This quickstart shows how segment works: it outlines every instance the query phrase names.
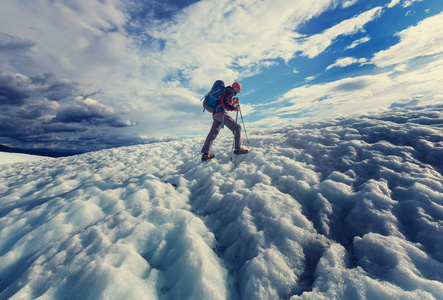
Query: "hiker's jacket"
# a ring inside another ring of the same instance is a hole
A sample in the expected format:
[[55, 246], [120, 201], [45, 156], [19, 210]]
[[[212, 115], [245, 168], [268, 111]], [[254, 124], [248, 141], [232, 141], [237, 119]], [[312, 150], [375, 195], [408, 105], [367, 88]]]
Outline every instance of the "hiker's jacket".
[[236, 93], [232, 87], [231, 86], [227, 86], [229, 87], [226, 87], [220, 100], [220, 104], [221, 104], [217, 109], [215, 113], [221, 113], [227, 111], [225, 110], [232, 111], [236, 109], [236, 106], [234, 106], [234, 102], [233, 99], [236, 94]]

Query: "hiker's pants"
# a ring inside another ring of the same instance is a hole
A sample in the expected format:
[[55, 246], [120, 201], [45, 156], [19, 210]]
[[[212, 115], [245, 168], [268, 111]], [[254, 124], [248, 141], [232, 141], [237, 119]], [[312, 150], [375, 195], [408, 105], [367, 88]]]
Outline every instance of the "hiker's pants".
[[241, 126], [231, 117], [226, 113], [214, 113], [213, 116], [213, 123], [210, 131], [207, 136], [206, 140], [203, 147], [201, 151], [203, 153], [209, 153], [211, 147], [213, 142], [216, 138], [220, 131], [223, 125], [225, 125], [234, 133], [235, 147], [236, 149], [240, 148], [241, 142]]

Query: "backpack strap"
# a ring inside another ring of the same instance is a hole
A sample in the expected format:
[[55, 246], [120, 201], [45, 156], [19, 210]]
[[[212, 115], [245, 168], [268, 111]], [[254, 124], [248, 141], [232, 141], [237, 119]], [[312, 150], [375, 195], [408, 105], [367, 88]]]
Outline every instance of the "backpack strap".
[[222, 108], [226, 109], [224, 105], [223, 104], [223, 99], [225, 95], [225, 91], [223, 91], [218, 101], [218, 105], [216, 107], [215, 111], [216, 113], [219, 107], [224, 107]]
[[224, 100], [224, 97], [226, 93], [225, 90], [222, 94], [222, 95], [219, 100], [220, 104], [219, 105], [226, 111], [230, 111], [230, 109], [226, 107], [223, 100]]

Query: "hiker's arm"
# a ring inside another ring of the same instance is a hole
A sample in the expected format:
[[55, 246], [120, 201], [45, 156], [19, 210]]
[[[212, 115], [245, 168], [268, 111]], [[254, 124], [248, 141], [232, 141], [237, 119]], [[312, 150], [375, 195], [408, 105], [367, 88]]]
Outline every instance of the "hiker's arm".
[[233, 90], [227, 89], [227, 90], [223, 98], [223, 104], [225, 108], [232, 111], [236, 110], [236, 106], [230, 104], [232, 99], [234, 96]]

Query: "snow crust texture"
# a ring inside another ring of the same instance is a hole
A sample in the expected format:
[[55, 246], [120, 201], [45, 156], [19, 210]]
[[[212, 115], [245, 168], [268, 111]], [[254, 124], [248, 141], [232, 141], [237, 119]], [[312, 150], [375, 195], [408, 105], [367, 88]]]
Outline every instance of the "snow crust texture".
[[33, 155], [18, 153], [14, 153], [4, 152], [0, 151], [0, 165], [20, 162], [37, 161], [44, 159], [48, 159], [47, 157], [41, 156]]
[[249, 133], [250, 154], [230, 160], [232, 137], [226, 129], [214, 143], [215, 160], [201, 163], [199, 153], [204, 139], [199, 138], [106, 150], [71, 157], [22, 163], [0, 165], [0, 299], [410, 299], [443, 299], [443, 111], [401, 111], [314, 123]]

